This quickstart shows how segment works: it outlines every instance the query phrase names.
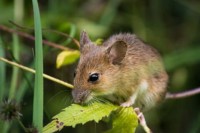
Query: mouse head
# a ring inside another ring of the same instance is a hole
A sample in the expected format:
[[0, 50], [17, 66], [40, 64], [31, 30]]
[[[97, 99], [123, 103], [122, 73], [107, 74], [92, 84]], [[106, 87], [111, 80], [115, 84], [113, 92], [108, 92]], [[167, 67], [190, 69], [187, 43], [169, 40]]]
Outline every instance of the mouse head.
[[75, 73], [74, 82], [74, 88], [72, 92], [72, 95], [75, 103], [85, 103], [98, 96], [112, 95], [120, 85], [119, 78], [120, 68], [123, 64], [123, 60], [126, 54], [127, 48], [127, 47], [126, 43], [120, 40], [112, 41], [113, 43], [106, 46], [105, 45], [99, 46], [95, 45], [90, 39], [85, 31], [84, 30], [81, 34], [80, 39], [80, 50], [81, 54], [79, 62]]

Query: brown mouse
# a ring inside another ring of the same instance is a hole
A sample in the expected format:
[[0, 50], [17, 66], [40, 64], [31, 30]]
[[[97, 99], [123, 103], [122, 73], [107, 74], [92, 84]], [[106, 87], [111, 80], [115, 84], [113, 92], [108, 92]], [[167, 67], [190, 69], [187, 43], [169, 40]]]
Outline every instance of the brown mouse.
[[100, 46], [95, 45], [90, 39], [86, 32], [82, 31], [80, 38], [80, 50], [81, 54], [79, 62], [77, 67], [75, 76], [74, 81], [74, 88], [72, 92], [73, 98], [75, 103], [86, 103], [92, 99], [97, 100], [105, 99], [125, 107], [131, 106], [138, 107], [141, 109], [148, 109], [155, 105], [163, 99], [165, 98], [167, 82], [168, 82], [168, 76], [164, 68], [160, 55], [157, 50], [141, 41], [136, 35], [132, 34], [118, 34], [111, 37]]

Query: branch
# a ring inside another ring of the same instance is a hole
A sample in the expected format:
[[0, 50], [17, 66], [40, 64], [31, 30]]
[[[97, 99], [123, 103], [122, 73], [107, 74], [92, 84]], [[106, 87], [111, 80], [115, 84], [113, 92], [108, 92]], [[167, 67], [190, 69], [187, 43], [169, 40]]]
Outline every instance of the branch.
[[44, 32], [44, 30], [52, 32], [63, 36], [68, 38], [72, 39], [72, 40], [77, 46], [78, 47], [80, 48], [80, 44], [78, 40], [75, 39], [69, 35], [62, 32], [50, 29], [42, 29]]
[[[0, 60], [9, 64], [15, 66], [24, 70], [35, 74], [36, 73], [34, 69], [29, 68], [19, 64], [8, 60], [4, 58], [0, 57]], [[72, 85], [68, 83], [53, 77], [46, 74], [43, 74], [43, 77], [57, 83], [67, 87], [73, 89], [73, 85]]]
[[[31, 40], [35, 40], [35, 37], [27, 33], [22, 32], [12, 29], [9, 28], [5, 26], [1, 25], [0, 26], [0, 30], [1, 30], [11, 33], [15, 33], [19, 35], [20, 36], [27, 38]], [[46, 40], [43, 40], [43, 44], [45, 44], [49, 46], [51, 46], [55, 48], [57, 48], [63, 50], [72, 50], [74, 49], [67, 48], [63, 46], [57, 44]]]
[[176, 93], [172, 94], [174, 93], [167, 93], [165, 99], [177, 99], [189, 97], [200, 93], [200, 87], [197, 88], [183, 92]]
[[[52, 32], [63, 36], [68, 38], [72, 39], [73, 42], [79, 47], [80, 47], [79, 41], [69, 35], [62, 32], [56, 31], [57, 30], [46, 29], [42, 29], [44, 32], [44, 30]], [[21, 29], [28, 29], [33, 31], [34, 29], [27, 27], [25, 27], [15, 23], [16, 22], [10, 21], [9, 20], [10, 23]]]

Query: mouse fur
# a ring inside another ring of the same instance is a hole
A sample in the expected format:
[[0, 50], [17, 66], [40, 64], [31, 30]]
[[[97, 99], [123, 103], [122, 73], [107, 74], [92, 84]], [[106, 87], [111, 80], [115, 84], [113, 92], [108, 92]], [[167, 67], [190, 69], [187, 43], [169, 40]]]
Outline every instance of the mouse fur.
[[[74, 88], [72, 92], [72, 95], [75, 103], [85, 103], [92, 100], [105, 99], [125, 107], [131, 106], [148, 109], [154, 106], [158, 103], [162, 101], [165, 97], [168, 79], [168, 76], [163, 65], [161, 57], [157, 50], [151, 46], [145, 43], [134, 34], [124, 33], [117, 34], [112, 36], [104, 42], [101, 46], [97, 46], [94, 42], [91, 41], [87, 33], [83, 31], [80, 38], [80, 50], [81, 54], [79, 62], [76, 70], [76, 74], [74, 80]], [[95, 79], [96, 81], [91, 81]]]

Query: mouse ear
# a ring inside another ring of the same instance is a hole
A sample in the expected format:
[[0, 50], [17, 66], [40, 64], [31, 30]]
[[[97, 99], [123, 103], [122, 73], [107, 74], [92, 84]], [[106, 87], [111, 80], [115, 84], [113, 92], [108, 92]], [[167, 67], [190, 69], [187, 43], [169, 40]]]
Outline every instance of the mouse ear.
[[91, 43], [91, 41], [86, 31], [82, 31], [80, 35], [80, 50], [82, 50], [82, 48], [83, 48], [85, 44], [87, 44]]
[[118, 65], [121, 64], [121, 63], [124, 58], [126, 54], [127, 48], [127, 44], [123, 41], [116, 41], [112, 46], [107, 49], [107, 52], [109, 59], [110, 62], [115, 65], [118, 64]]

